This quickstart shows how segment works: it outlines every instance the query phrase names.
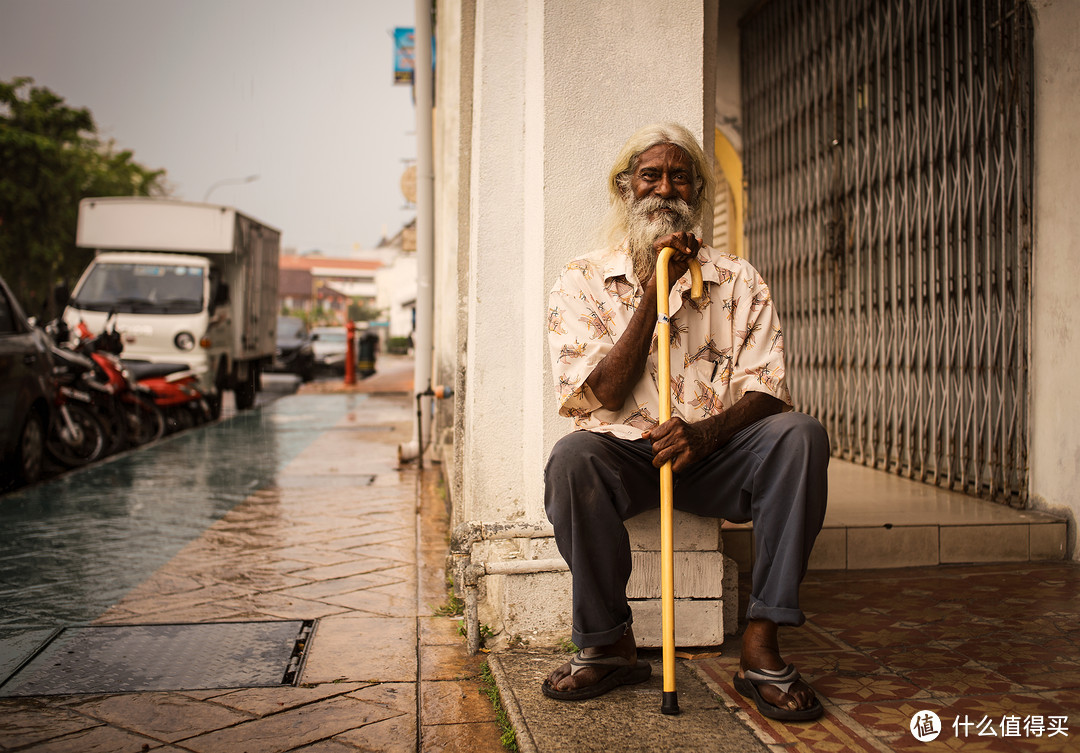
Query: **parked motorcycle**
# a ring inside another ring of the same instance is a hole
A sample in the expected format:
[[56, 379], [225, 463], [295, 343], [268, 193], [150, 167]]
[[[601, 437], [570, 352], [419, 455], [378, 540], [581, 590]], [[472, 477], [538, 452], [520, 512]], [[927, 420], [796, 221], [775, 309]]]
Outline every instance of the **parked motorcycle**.
[[122, 364], [142, 388], [148, 390], [154, 402], [164, 414], [166, 422], [166, 431], [171, 432], [186, 429], [211, 420], [212, 415], [209, 403], [199, 388], [197, 376], [187, 365], [178, 363], [162, 363], [123, 359]]
[[117, 433], [126, 437], [128, 447], [138, 446], [162, 437], [166, 427], [164, 412], [155, 404], [153, 392], [137, 382], [124, 366], [119, 356], [123, 349], [122, 339], [116, 327], [113, 315], [106, 320], [103, 332], [93, 335], [83, 321], [77, 327], [78, 340], [74, 350], [90, 357], [96, 365], [98, 372], [115, 394], [122, 409], [123, 420], [120, 427], [112, 427]]
[[110, 448], [108, 432], [100, 417], [102, 406], [108, 404], [112, 397], [105, 386], [94, 379], [95, 365], [88, 357], [53, 345], [50, 352], [53, 364], [52, 375], [54, 390], [54, 414], [45, 439], [46, 450], [59, 463], [68, 467], [78, 467], [94, 461], [105, 455]]

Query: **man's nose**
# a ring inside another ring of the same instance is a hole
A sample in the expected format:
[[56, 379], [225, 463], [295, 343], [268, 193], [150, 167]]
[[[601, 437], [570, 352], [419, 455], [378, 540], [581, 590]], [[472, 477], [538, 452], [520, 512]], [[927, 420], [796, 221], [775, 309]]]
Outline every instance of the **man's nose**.
[[655, 193], [660, 197], [666, 199], [674, 197], [675, 193], [674, 186], [667, 173], [665, 171], [661, 176], [656, 186]]

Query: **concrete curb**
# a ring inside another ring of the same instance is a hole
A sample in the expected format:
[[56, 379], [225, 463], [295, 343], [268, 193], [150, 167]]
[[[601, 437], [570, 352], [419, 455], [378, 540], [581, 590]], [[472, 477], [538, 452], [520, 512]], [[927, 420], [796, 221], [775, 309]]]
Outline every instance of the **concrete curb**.
[[539, 753], [536, 745], [507, 675], [497, 655], [492, 654], [488, 657], [487, 661], [498, 690], [502, 705], [514, 729], [519, 753]]

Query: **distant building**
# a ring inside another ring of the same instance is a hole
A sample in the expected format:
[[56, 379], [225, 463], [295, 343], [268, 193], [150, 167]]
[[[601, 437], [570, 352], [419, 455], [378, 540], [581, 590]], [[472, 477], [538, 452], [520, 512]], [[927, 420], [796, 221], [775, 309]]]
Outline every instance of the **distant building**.
[[376, 274], [377, 293], [375, 304], [383, 313], [383, 318], [386, 323], [386, 336], [396, 338], [411, 337], [415, 331], [417, 287], [416, 238], [416, 224], [415, 219], [405, 225], [394, 235], [384, 239], [379, 243], [377, 251], [383, 252], [386, 263]]
[[279, 263], [279, 298], [281, 307], [302, 310], [310, 315], [320, 308], [330, 319], [341, 324], [345, 322], [349, 306], [352, 301], [373, 304], [376, 297], [375, 272], [384, 265], [382, 261], [336, 258], [313, 254], [309, 255], [281, 255]]
[[383, 313], [383, 318], [387, 323], [387, 337], [411, 337], [415, 329], [417, 286], [417, 262], [415, 253], [401, 253], [389, 264], [377, 270], [376, 281], [378, 291], [375, 304]]

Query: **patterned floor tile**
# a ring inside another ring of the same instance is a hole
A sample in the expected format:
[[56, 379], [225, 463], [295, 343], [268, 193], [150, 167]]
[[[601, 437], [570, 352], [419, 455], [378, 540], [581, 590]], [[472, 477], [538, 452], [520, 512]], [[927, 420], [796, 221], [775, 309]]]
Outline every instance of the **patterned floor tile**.
[[898, 671], [902, 672], [922, 669], [960, 667], [973, 663], [970, 658], [942, 644], [891, 646], [868, 650], [868, 654], [874, 659], [894, 672]]
[[[802, 591], [809, 622], [800, 630], [782, 630], [780, 641], [784, 656], [798, 665], [826, 704], [827, 718], [800, 735], [782, 725], [777, 729], [759, 716], [729, 684], [738, 662], [728, 657], [709, 660], [717, 688], [752, 719], [766, 742], [792, 750], [843, 749], [842, 744], [818, 725], [836, 723], [880, 750], [913, 751], [1080, 751], [1080, 568], [1066, 563], [1032, 563], [1017, 565], [954, 566], [882, 572], [810, 572]], [[909, 730], [914, 713], [932, 710], [943, 720], [942, 734], [931, 744], [918, 741]], [[1015, 720], [1043, 718], [1044, 727], [1052, 714], [1071, 736], [1015, 732]], [[986, 718], [998, 735], [979, 734], [977, 725]], [[958, 719], [972, 724], [966, 728], [952, 726]]]
[[858, 676], [828, 675], [814, 678], [814, 689], [835, 703], [850, 702], [870, 702], [922, 697], [928, 695], [920, 687], [897, 675], [869, 674]]
[[994, 672], [975, 666], [966, 666], [915, 670], [906, 672], [904, 676], [908, 680], [938, 698], [946, 697], [1011, 693], [1021, 690], [1021, 686]]
[[989, 664], [1038, 663], [1048, 663], [1076, 658], [1069, 643], [1061, 640], [1044, 640], [1032, 639], [1022, 634], [997, 632], [979, 639], [961, 643], [956, 646], [957, 651], [977, 661]]
[[[838, 637], [850, 645], [867, 650], [884, 647], [922, 645], [927, 643], [931, 640], [919, 627], [901, 627], [894, 624], [879, 626], [872, 624], [864, 628], [860, 627], [839, 632]], [[891, 622], [896, 623], [895, 616]]]
[[849, 651], [822, 651], [818, 652], [800, 651], [785, 652], [785, 659], [797, 666], [802, 674], [812, 678], [827, 675], [844, 674], [848, 675], [871, 674], [883, 671], [882, 664], [863, 653], [853, 650]]
[[1039, 690], [1051, 690], [1080, 689], [1080, 662], [1059, 662], [1044, 664], [1013, 664], [1001, 665], [994, 667], [995, 672], [1011, 681], [1028, 689]]

